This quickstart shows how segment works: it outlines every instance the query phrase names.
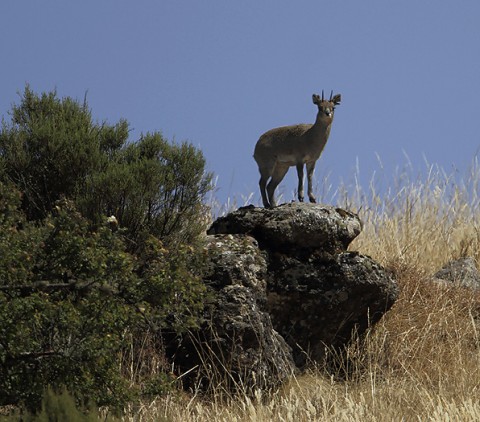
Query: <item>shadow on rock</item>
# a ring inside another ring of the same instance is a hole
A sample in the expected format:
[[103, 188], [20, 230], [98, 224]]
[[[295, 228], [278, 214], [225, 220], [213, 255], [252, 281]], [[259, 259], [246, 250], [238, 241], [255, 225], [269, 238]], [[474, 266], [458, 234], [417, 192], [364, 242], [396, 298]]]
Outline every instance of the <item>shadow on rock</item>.
[[259, 388], [266, 389], [275, 388], [294, 373], [311, 362], [323, 362], [327, 348], [341, 349], [350, 343], [354, 334], [360, 336], [389, 310], [398, 296], [398, 286], [389, 273], [371, 258], [347, 250], [349, 244], [361, 231], [362, 225], [357, 215], [335, 207], [301, 203], [290, 203], [271, 209], [244, 207], [216, 220], [208, 231], [205, 243], [207, 267], [203, 281], [215, 292], [213, 302], [206, 307], [204, 324], [198, 331], [176, 341], [168, 350], [175, 365], [184, 372], [191, 371], [191, 383], [204, 389], [220, 387], [228, 391], [241, 389], [246, 392]]

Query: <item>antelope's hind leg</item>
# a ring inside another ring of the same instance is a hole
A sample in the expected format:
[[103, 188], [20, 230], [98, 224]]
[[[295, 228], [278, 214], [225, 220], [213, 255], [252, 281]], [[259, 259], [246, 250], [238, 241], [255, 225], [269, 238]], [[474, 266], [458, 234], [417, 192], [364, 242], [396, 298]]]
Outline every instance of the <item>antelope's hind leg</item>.
[[287, 165], [281, 165], [277, 163], [275, 167], [271, 178], [267, 186], [267, 191], [269, 203], [271, 208], [276, 207], [276, 202], [274, 196], [275, 190], [278, 185], [283, 179], [288, 170], [289, 166]]
[[270, 204], [267, 197], [266, 189], [267, 183], [270, 177], [272, 172], [272, 168], [263, 167], [259, 167], [259, 171], [261, 176], [260, 179], [259, 183], [260, 191], [262, 197], [262, 201], [265, 208], [270, 208]]

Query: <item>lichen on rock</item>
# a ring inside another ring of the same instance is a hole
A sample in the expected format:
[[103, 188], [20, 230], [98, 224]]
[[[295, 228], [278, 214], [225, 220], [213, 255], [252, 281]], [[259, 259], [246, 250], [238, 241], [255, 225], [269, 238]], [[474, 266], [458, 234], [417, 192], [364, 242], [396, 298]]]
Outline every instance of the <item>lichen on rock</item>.
[[[377, 322], [394, 303], [398, 295], [398, 287], [391, 274], [369, 257], [347, 250], [349, 244], [361, 231], [362, 223], [356, 214], [336, 207], [302, 203], [290, 203], [271, 209], [244, 207], [216, 220], [208, 231], [205, 241], [207, 265], [203, 280], [215, 293], [215, 301], [206, 308], [205, 323], [195, 335], [215, 357], [218, 373], [246, 388], [273, 388], [309, 362], [321, 361], [325, 355], [325, 348], [342, 348], [350, 342], [353, 334], [362, 335], [368, 327]], [[176, 353], [177, 362], [186, 369], [198, 366], [197, 376], [207, 377], [208, 372], [201, 369], [206, 362], [200, 347], [184, 347], [189, 341], [183, 343], [184, 353]]]

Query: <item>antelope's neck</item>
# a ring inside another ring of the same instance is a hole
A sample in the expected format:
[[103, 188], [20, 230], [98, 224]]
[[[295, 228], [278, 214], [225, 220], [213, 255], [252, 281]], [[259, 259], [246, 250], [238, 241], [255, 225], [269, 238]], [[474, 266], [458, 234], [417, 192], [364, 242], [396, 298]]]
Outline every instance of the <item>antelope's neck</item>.
[[333, 119], [329, 119], [329, 122], [322, 119], [317, 119], [315, 123], [310, 130], [310, 135], [315, 141], [325, 143], [329, 136]]

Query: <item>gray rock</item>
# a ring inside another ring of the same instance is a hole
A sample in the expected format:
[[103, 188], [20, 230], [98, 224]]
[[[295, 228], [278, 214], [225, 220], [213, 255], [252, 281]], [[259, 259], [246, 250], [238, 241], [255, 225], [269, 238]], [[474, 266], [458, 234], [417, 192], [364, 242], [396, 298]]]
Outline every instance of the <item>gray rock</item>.
[[361, 222], [355, 214], [334, 207], [300, 203], [290, 203], [271, 209], [244, 207], [214, 222], [205, 239], [207, 267], [203, 280], [216, 293], [205, 314], [206, 321], [200, 329], [180, 342], [175, 352], [174, 363], [185, 371], [195, 367], [195, 385], [210, 386], [221, 385], [231, 390], [240, 384], [243, 389], [273, 388], [311, 361], [323, 361], [326, 347], [341, 349], [351, 341], [353, 333], [361, 335], [392, 306], [398, 296], [398, 287], [387, 271], [369, 257], [347, 251], [347, 246], [361, 232]]
[[229, 235], [207, 236], [205, 240], [205, 250], [207, 254], [207, 270], [204, 275], [204, 281], [218, 291], [226, 286], [233, 285], [243, 286], [251, 289], [255, 294], [259, 301], [265, 299], [266, 285], [265, 275], [267, 270], [265, 256], [259, 249], [257, 241], [252, 237], [245, 235], [235, 235]]
[[216, 220], [206, 234], [248, 234], [254, 237], [263, 249], [292, 252], [321, 249], [327, 252], [335, 253], [346, 249], [353, 239], [361, 232], [362, 226], [360, 220], [356, 214], [335, 207], [303, 203], [287, 203], [271, 209], [257, 208], [251, 206], [242, 208]]
[[324, 256], [311, 258], [307, 261], [302, 262], [283, 255], [277, 255], [270, 261], [268, 277], [268, 308], [274, 326], [292, 348], [296, 365], [303, 368], [310, 360], [321, 362], [325, 355], [326, 346], [340, 349], [350, 341], [353, 331], [361, 335], [371, 325], [375, 324], [393, 304], [398, 294], [398, 287], [389, 274], [378, 264], [370, 258], [353, 252], [343, 252], [329, 258]]
[[275, 328], [285, 339], [292, 349], [296, 365], [302, 367], [310, 360], [319, 361], [323, 359], [326, 346], [342, 348], [352, 339], [352, 332], [362, 335], [370, 324], [374, 324], [394, 303], [398, 295], [398, 286], [391, 276], [378, 264], [370, 258], [346, 250], [351, 241], [361, 232], [362, 224], [357, 215], [339, 208], [321, 205], [302, 203], [288, 203], [272, 209], [245, 207], [215, 221], [207, 233], [249, 234], [254, 237], [266, 254], [268, 267], [266, 274], [267, 308]]
[[182, 339], [177, 345], [174, 354], [174, 362], [184, 373], [193, 367], [186, 385], [200, 387], [204, 390], [214, 389], [219, 386], [233, 392], [241, 386], [242, 392], [252, 392], [255, 388], [269, 389], [277, 387], [280, 383], [292, 375], [296, 369], [293, 362], [291, 350], [285, 341], [274, 329], [269, 315], [266, 311], [266, 262], [254, 239], [247, 236], [218, 235], [220, 236], [207, 236], [205, 249], [207, 254], [208, 267], [204, 280], [216, 292], [214, 302], [205, 310], [205, 322], [199, 330]]
[[476, 267], [475, 260], [471, 257], [464, 257], [447, 263], [443, 268], [434, 274], [434, 277], [441, 280], [455, 283], [470, 288], [480, 288], [480, 273]]

